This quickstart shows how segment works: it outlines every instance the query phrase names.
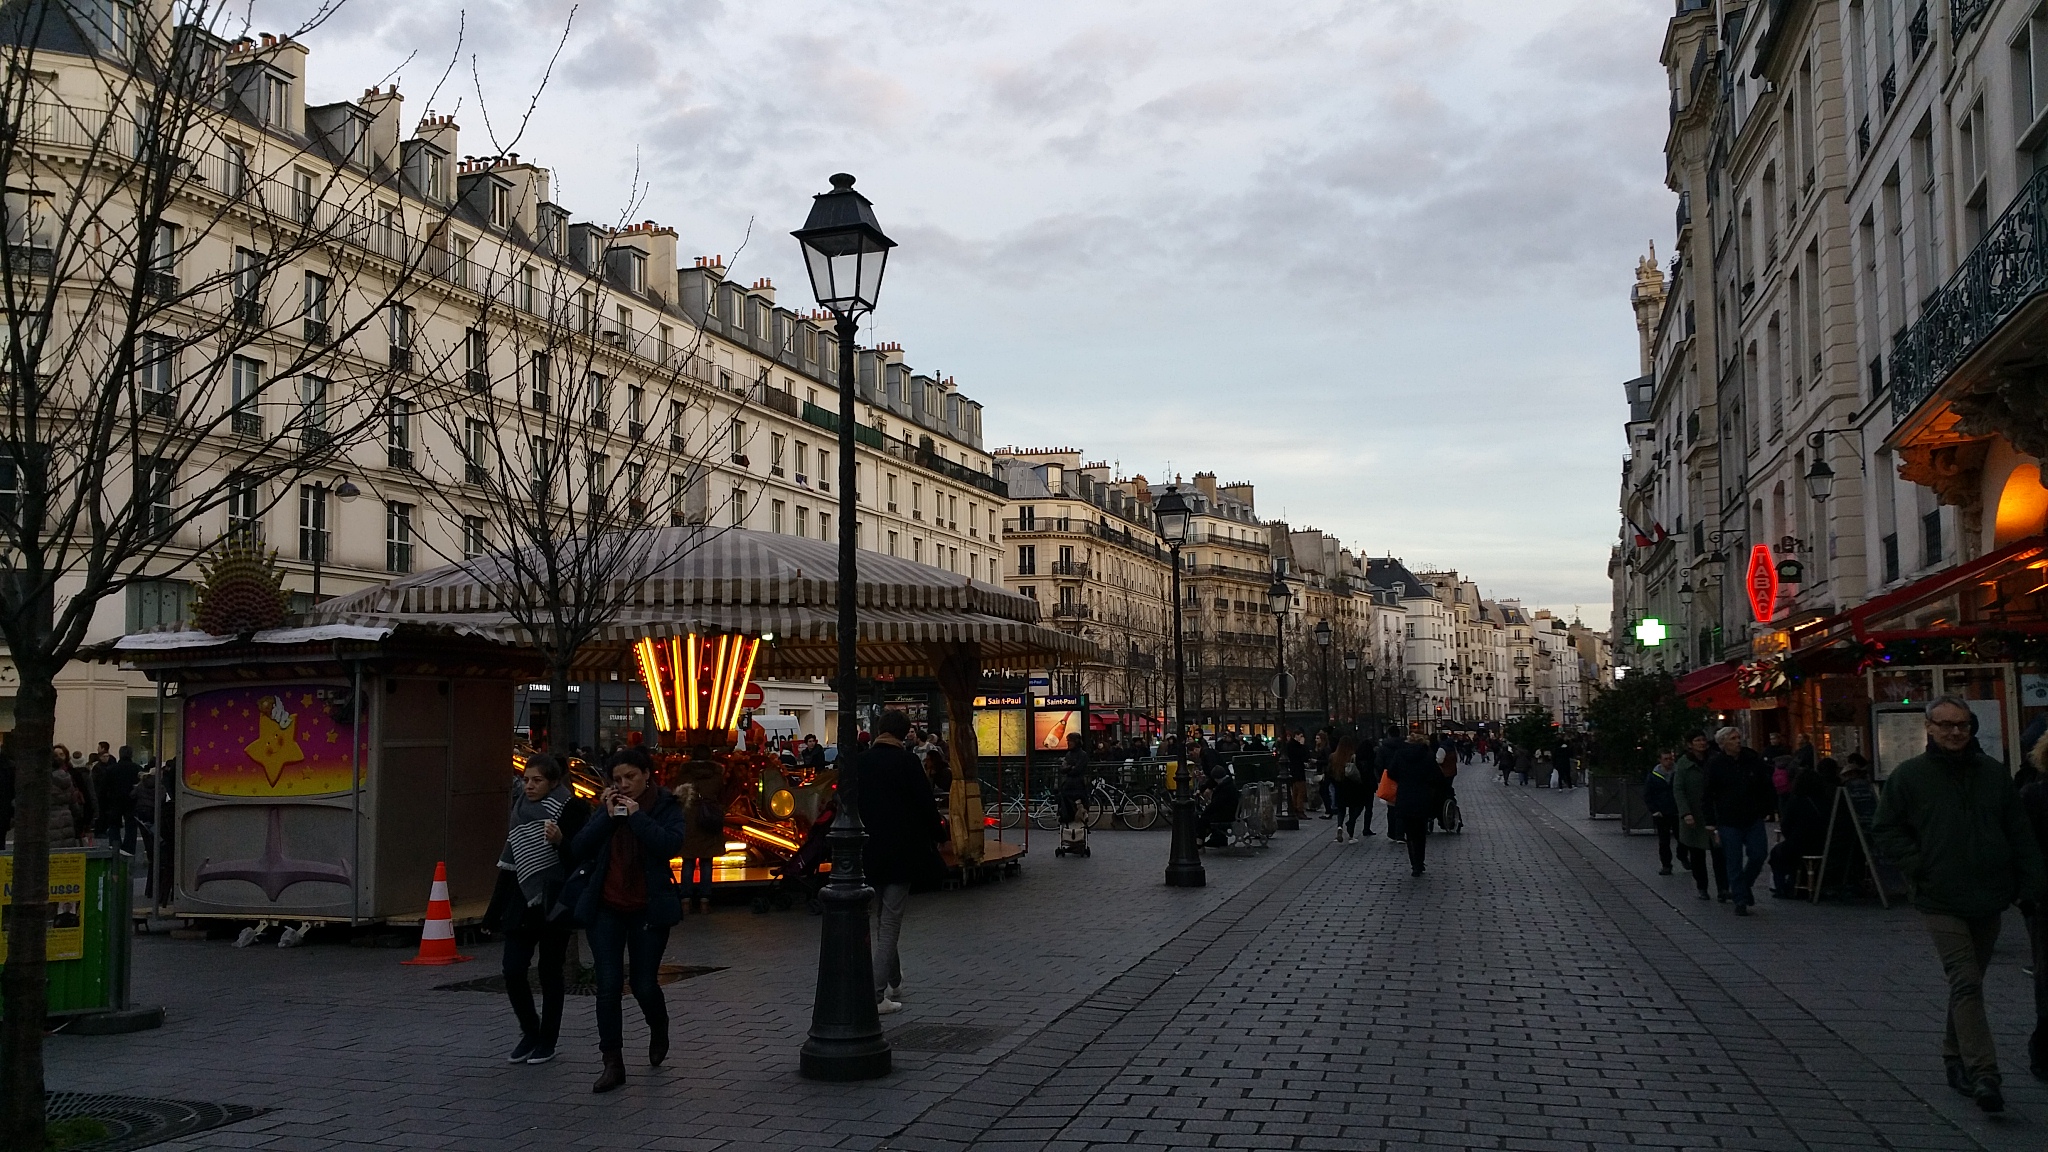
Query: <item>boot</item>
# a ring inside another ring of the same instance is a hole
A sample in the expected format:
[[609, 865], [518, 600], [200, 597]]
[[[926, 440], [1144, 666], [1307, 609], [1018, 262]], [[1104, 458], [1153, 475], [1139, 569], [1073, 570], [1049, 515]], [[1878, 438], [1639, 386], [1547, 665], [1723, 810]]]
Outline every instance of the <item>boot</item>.
[[667, 1020], [657, 1022], [649, 1021], [650, 1032], [648, 1060], [651, 1067], [660, 1067], [669, 1051], [669, 1041]]
[[624, 1085], [626, 1079], [622, 1056], [619, 1052], [602, 1052], [603, 1071], [591, 1089], [593, 1093], [607, 1093]]

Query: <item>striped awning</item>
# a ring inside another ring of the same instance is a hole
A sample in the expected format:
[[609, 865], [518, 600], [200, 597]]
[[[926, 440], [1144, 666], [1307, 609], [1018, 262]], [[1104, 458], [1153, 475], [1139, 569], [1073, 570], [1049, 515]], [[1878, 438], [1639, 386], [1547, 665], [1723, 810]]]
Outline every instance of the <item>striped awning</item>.
[[[762, 659], [764, 675], [819, 676], [836, 672], [838, 571], [837, 548], [828, 542], [734, 529], [687, 527], [614, 534], [600, 546], [623, 550], [615, 556], [619, 577], [605, 588], [596, 636], [577, 661], [590, 670], [631, 668], [630, 645], [637, 640], [687, 634], [742, 633], [775, 637]], [[984, 667], [1025, 667], [1054, 660], [1098, 660], [1094, 643], [1038, 624], [1038, 601], [977, 580], [864, 550], [857, 555], [858, 659], [864, 674], [924, 675], [932, 666], [926, 645], [976, 643]], [[524, 646], [541, 644], [557, 623], [540, 586], [518, 577], [525, 565], [496, 554], [415, 575], [323, 603], [308, 618], [313, 622], [372, 626], [406, 625]]]

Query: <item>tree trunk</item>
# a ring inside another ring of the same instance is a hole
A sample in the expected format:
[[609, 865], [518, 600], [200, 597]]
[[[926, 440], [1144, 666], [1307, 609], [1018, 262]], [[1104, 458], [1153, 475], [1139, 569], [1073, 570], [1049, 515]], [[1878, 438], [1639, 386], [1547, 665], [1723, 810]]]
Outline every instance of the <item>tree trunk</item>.
[[13, 898], [9, 913], [4, 979], [0, 977], [0, 1012], [5, 1012], [0, 1034], [0, 1123], [6, 1148], [37, 1149], [43, 1148], [45, 1093], [42, 1043], [46, 1009], [46, 959], [52, 755], [56, 695], [50, 671], [20, 662], [20, 682], [16, 698], [16, 724], [7, 738], [7, 753], [13, 761], [17, 779], [13, 863]]
[[571, 653], [558, 656], [550, 661], [550, 710], [549, 751], [560, 759], [572, 752], [574, 723], [571, 719], [569, 686]]

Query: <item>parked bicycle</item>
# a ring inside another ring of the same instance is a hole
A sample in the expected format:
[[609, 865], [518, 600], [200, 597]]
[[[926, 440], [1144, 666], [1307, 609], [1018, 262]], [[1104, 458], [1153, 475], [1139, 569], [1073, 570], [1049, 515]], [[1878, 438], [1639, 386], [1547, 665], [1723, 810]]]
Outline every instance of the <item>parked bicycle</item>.
[[[1129, 793], [1104, 779], [1096, 778], [1088, 799], [1083, 805], [1085, 822], [1092, 829], [1101, 827], [1104, 820], [1119, 821], [1128, 829], [1142, 831], [1153, 827], [1159, 817], [1159, 801], [1150, 795]], [[1058, 828], [1058, 805], [1048, 797], [1030, 802], [1028, 813], [1038, 828], [1049, 830]]]

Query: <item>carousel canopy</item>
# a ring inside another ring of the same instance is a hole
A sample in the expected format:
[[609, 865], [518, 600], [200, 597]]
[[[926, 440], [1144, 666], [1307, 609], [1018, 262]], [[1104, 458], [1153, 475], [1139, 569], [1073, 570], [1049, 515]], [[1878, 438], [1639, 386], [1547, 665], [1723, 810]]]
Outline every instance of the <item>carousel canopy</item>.
[[[772, 676], [830, 675], [836, 672], [838, 569], [836, 543], [777, 534], [692, 526], [612, 534], [603, 546], [619, 548], [626, 561], [603, 599], [621, 606], [606, 615], [597, 640], [579, 651], [578, 666], [589, 671], [632, 669], [632, 643], [644, 638], [732, 633], [774, 637], [762, 654], [760, 672]], [[984, 668], [1097, 658], [1093, 643], [1038, 624], [1038, 601], [986, 583], [864, 549], [858, 556], [858, 658], [863, 674], [925, 675], [933, 666], [932, 645], [976, 643]], [[548, 614], [523, 608], [546, 599], [511, 556], [494, 554], [410, 576], [323, 603], [307, 617], [309, 622], [375, 627], [413, 626], [523, 646], [535, 642], [527, 622], [545, 624]]]

